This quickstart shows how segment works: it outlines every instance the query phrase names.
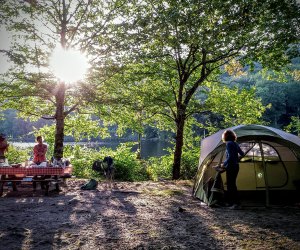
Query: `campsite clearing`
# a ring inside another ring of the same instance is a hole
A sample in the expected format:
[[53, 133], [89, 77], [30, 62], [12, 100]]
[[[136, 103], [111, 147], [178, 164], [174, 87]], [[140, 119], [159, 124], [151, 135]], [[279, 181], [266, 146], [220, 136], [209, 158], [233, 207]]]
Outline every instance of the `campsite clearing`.
[[241, 210], [231, 210], [223, 208], [214, 209], [202, 204], [199, 200], [192, 197], [192, 183], [184, 181], [175, 182], [171, 181], [153, 182], [118, 182], [114, 190], [107, 190], [104, 184], [100, 183], [97, 190], [89, 191], [80, 190], [80, 186], [87, 182], [87, 180], [68, 180], [68, 185], [58, 194], [52, 193], [47, 197], [40, 191], [33, 192], [29, 190], [22, 192], [21, 187], [18, 192], [4, 190], [4, 195], [0, 200], [0, 249], [144, 249], [300, 249], [300, 207], [296, 205], [266, 208], [261, 204], [246, 206]]

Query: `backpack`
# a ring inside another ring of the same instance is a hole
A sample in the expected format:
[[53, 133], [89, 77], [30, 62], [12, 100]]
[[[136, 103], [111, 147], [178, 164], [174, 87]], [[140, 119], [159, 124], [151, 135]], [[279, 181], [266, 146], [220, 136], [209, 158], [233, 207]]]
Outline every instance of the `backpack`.
[[106, 162], [109, 169], [111, 167], [113, 163], [113, 158], [112, 160], [111, 156], [106, 156], [103, 161], [104, 162]]
[[91, 179], [89, 182], [79, 188], [81, 188], [81, 190], [93, 190], [97, 189], [98, 183], [95, 179]]
[[97, 172], [101, 172], [102, 170], [102, 161], [101, 160], [98, 160], [94, 161], [94, 162], [92, 166], [92, 169]]

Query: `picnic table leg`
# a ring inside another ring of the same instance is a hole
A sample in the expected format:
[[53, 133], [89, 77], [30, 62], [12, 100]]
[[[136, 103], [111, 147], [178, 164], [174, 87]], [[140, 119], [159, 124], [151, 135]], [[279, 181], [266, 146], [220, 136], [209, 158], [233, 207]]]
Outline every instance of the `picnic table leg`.
[[35, 181], [37, 177], [35, 175], [32, 179], [33, 183], [32, 181], [33, 189], [35, 192], [36, 190], [36, 181]]
[[3, 194], [4, 187], [5, 181], [5, 177], [7, 176], [3, 175], [0, 175], [0, 198]]
[[[3, 194], [3, 190], [4, 182], [3, 181], [0, 181], [0, 198]], [[0, 179], [2, 180], [2, 178]]]
[[55, 185], [55, 189], [58, 193], [60, 191], [59, 186], [59, 184], [57, 182]]
[[[42, 188], [44, 190], [46, 187], [48, 183], [50, 187], [50, 183], [48, 182], [44, 183], [44, 180], [47, 179], [51, 178], [51, 175], [45, 175], [41, 177], [41, 181], [42, 179], [41, 184], [41, 190]], [[48, 188], [49, 190], [49, 187]]]
[[[18, 191], [17, 188], [16, 182], [14, 181], [11, 182], [12, 184], [13, 191]], [[9, 175], [8, 174], [8, 179], [14, 180], [17, 178], [15, 176]]]
[[60, 191], [59, 186], [58, 180], [58, 176], [55, 176], [56, 183], [55, 184], [55, 189], [58, 193]]
[[45, 195], [48, 196], [49, 194], [49, 188], [50, 184], [49, 186], [49, 181], [46, 181], [45, 186]]
[[12, 185], [13, 191], [19, 191], [17, 189], [16, 182], [12, 182]]
[[13, 180], [12, 185], [13, 191], [19, 191], [17, 189], [17, 185], [15, 184], [18, 184], [14, 181]]

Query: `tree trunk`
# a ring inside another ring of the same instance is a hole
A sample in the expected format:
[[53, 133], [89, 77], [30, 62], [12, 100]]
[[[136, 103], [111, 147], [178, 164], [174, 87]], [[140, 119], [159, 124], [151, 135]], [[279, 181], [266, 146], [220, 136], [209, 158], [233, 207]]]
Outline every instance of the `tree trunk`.
[[138, 144], [137, 155], [137, 159], [141, 159], [141, 140], [142, 136], [141, 133], [138, 133]]
[[173, 174], [172, 178], [175, 180], [179, 179], [180, 177], [180, 172], [182, 153], [183, 143], [184, 127], [185, 123], [184, 112], [180, 112], [184, 114], [179, 115], [177, 120], [176, 123], [177, 127], [176, 136], [176, 142], [174, 155], [173, 170]]
[[58, 90], [56, 94], [55, 93], [56, 103], [56, 116], [55, 114], [56, 122], [55, 140], [54, 147], [54, 157], [58, 160], [60, 160], [63, 156], [63, 152], [64, 132], [64, 121], [65, 117], [64, 112], [65, 92], [65, 84], [61, 82], [58, 86]]

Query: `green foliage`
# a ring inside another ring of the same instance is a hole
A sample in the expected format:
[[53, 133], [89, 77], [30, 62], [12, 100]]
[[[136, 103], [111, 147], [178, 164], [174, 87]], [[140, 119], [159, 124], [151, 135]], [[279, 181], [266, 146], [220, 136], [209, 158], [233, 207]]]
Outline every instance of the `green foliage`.
[[[3, 30], [11, 32], [6, 36], [11, 36], [8, 47], [1, 51], [11, 66], [4, 74], [0, 73], [0, 87], [2, 91], [0, 98], [0, 109], [4, 110], [10, 108], [18, 110], [18, 116], [34, 121], [42, 118], [55, 121], [56, 128], [54, 154], [58, 157], [62, 157], [63, 151], [62, 143], [64, 135], [70, 134], [77, 140], [94, 136], [104, 135], [106, 131], [96, 121], [92, 120], [90, 114], [94, 113], [87, 107], [89, 103], [84, 100], [92, 101], [88, 91], [92, 91], [98, 87], [87, 85], [86, 81], [69, 83], [66, 79], [58, 79], [53, 70], [49, 66], [49, 58], [53, 52], [54, 48], [60, 46], [65, 49], [89, 52], [91, 61], [95, 63], [93, 71], [99, 66], [99, 61], [95, 59], [100, 55], [104, 58], [109, 58], [110, 49], [99, 51], [93, 51], [93, 48], [87, 48], [89, 44], [96, 44], [97, 50], [107, 44], [103, 35], [111, 33], [110, 24], [114, 19], [119, 6], [119, 1], [107, 1], [103, 4], [98, 1], [89, 1], [84, 4], [80, 1], [41, 1], [37, 3], [27, 2], [21, 2], [13, 0], [9, 2], [1, 2], [0, 8]], [[73, 70], [75, 65], [69, 64], [63, 64]], [[56, 20], [66, 20], [62, 22]], [[101, 72], [106, 71], [101, 68]], [[51, 137], [55, 138], [53, 133]]]
[[120, 145], [114, 153], [115, 157], [113, 157], [114, 159], [116, 169], [116, 173], [115, 177], [120, 180], [133, 181], [138, 181], [147, 180], [148, 178], [145, 165], [143, 161], [136, 159], [136, 153], [131, 152], [131, 147], [134, 145], [131, 143], [125, 143]]
[[300, 118], [298, 117], [292, 116], [291, 119], [291, 121], [289, 125], [285, 128], [287, 132], [294, 133], [296, 133], [299, 137], [300, 135]]
[[188, 119], [188, 123], [186, 127], [184, 132], [185, 136], [184, 139], [184, 143], [181, 161], [181, 179], [193, 179], [196, 173], [198, 166], [199, 159], [200, 153], [200, 145], [201, 137], [197, 135], [196, 131], [195, 133], [195, 128], [201, 128], [203, 125], [197, 122], [195, 118], [191, 118], [193, 119]]
[[[222, 1], [218, 0], [206, 1], [154, 1], [146, 0], [130, 3], [130, 8], [121, 9], [123, 22], [118, 26], [120, 34], [117, 46], [124, 56], [124, 61], [131, 57], [134, 64], [130, 65], [127, 74], [120, 73], [126, 84], [127, 89], [136, 88], [132, 98], [146, 104], [147, 112], [151, 112], [157, 120], [156, 126], [176, 133], [176, 149], [174, 153], [174, 178], [179, 178], [180, 162], [182, 146], [183, 131], [189, 117], [198, 112], [204, 111], [204, 104], [194, 98], [198, 89], [208, 81], [214, 82], [216, 75], [220, 73], [220, 67], [236, 58], [240, 59], [240, 67], [249, 64], [254, 60], [260, 61], [266, 67], [278, 68], [289, 61], [285, 53], [291, 44], [299, 41], [296, 35], [298, 30], [294, 27], [294, 23], [299, 23], [298, 6], [295, 1], [285, 0], [279, 2], [274, 0], [262, 1]], [[258, 101], [248, 98], [254, 95], [254, 91], [251, 93], [239, 91], [240, 98], [234, 99], [228, 90], [220, 99], [217, 94], [206, 105], [205, 109], [221, 114], [224, 120], [222, 126], [234, 125], [242, 123], [254, 123], [258, 121], [265, 108]], [[287, 36], [282, 36], [283, 30]], [[234, 95], [238, 93], [233, 89]], [[241, 112], [240, 107], [245, 107]], [[252, 109], [257, 104], [257, 108]]]
[[[108, 148], [101, 147], [101, 150], [90, 148], [84, 145], [66, 145], [64, 151], [64, 156], [70, 160], [73, 167], [73, 175], [79, 178], [93, 179], [103, 179], [102, 175], [92, 170], [92, 165], [95, 160], [103, 160], [105, 156], [110, 155], [114, 160], [114, 164], [116, 168], [115, 179], [121, 181], [142, 181], [150, 179], [157, 181], [159, 178], [166, 179], [171, 179], [172, 175], [172, 167], [173, 157], [172, 153], [161, 157], [152, 157], [147, 160], [140, 160], [136, 159], [136, 153], [131, 151], [133, 143], [123, 143], [115, 150]], [[199, 147], [193, 147], [183, 152], [182, 159], [182, 166], [181, 173], [182, 179], [192, 179], [196, 173], [199, 157]], [[28, 159], [31, 154], [32, 156], [32, 148], [19, 148], [10, 146], [7, 155], [9, 163], [21, 163]], [[46, 159], [50, 159], [48, 155]]]
[[[204, 111], [203, 102], [194, 98], [200, 86], [204, 86], [206, 81], [212, 81], [219, 72], [220, 67], [235, 58], [239, 58], [241, 65], [249, 64], [256, 60], [261, 62], [263, 66], [275, 67], [277, 69], [288, 61], [287, 50], [292, 44], [299, 44], [299, 6], [295, 0], [237, 1], [232, 0], [228, 1], [215, 0], [207, 1], [175, 1], [171, 0], [159, 1], [105, 1], [87, 1], [85, 5], [80, 1], [41, 1], [35, 3], [13, 0], [4, 2], [0, 7], [0, 11], [3, 17], [1, 23], [15, 33], [9, 50], [3, 51], [14, 65], [0, 81], [0, 86], [3, 91], [0, 108], [10, 108], [19, 109], [24, 117], [29, 117], [33, 120], [43, 116], [57, 121], [56, 126], [60, 128], [55, 140], [59, 141], [54, 149], [60, 148], [59, 144], [63, 139], [64, 118], [75, 113], [93, 113], [87, 106], [96, 103], [98, 112], [103, 120], [107, 114], [107, 124], [118, 121], [120, 134], [128, 127], [142, 134], [144, 124], [156, 125], [156, 127], [177, 133], [178, 149], [174, 159], [174, 169], [179, 170], [181, 166], [175, 166], [180, 158], [184, 125], [188, 124], [188, 119], [197, 112]], [[212, 97], [205, 108], [221, 115], [224, 121], [221, 125], [225, 127], [242, 123], [256, 123], [264, 110], [259, 101], [249, 101], [253, 94], [245, 91], [221, 89], [225, 92], [222, 96], [215, 92], [215, 101]], [[57, 42], [64, 47], [84, 50], [89, 54], [93, 65], [87, 82], [70, 85], [58, 83], [51, 71], [47, 71], [48, 58]], [[69, 128], [66, 120], [66, 132], [78, 139], [95, 135], [98, 125], [74, 114], [74, 119], [70, 119]], [[135, 170], [141, 167], [130, 157], [126, 159]], [[127, 152], [121, 150], [120, 163], [128, 157]], [[121, 164], [125, 169], [123, 174], [127, 174], [130, 165]], [[88, 175], [81, 161], [82, 175]], [[107, 81], [113, 75], [118, 75], [113, 80]], [[46, 25], [48, 32], [40, 28]], [[54, 137], [54, 132], [46, 140]], [[63, 23], [56, 20], [68, 20]]]
[[82, 114], [77, 113], [67, 117], [65, 121], [65, 130], [64, 132], [65, 136], [71, 136], [76, 140], [74, 141], [79, 141], [83, 139], [84, 138], [98, 137], [99, 135], [102, 139], [103, 138], [109, 137], [109, 135], [106, 127], [101, 126], [100, 122], [97, 118], [97, 120], [92, 119], [92, 115]]
[[256, 63], [255, 68], [251, 71], [245, 67], [243, 70], [247, 70], [247, 75], [243, 75], [238, 77], [223, 75], [221, 77], [222, 82], [231, 87], [237, 87], [240, 89], [248, 89], [255, 88], [255, 96], [261, 99], [262, 104], [268, 107], [262, 115], [262, 120], [270, 126], [282, 129], [290, 123], [292, 116], [300, 116], [300, 101], [299, 97], [300, 89], [299, 79], [297, 82], [297, 76], [295, 79], [295, 70], [300, 68], [300, 57], [293, 59], [291, 64], [281, 70], [282, 74], [284, 74], [284, 80], [278, 77], [277, 72], [263, 69], [260, 64]]
[[271, 126], [283, 128], [283, 127], [288, 125], [292, 116], [299, 116], [300, 112], [299, 108], [300, 102], [299, 96], [300, 90], [300, 84], [296, 82], [290, 81], [286, 83], [282, 83], [274, 81], [268, 81], [264, 79], [257, 78], [256, 83], [257, 94], [262, 100], [265, 105], [269, 103], [271, 104], [270, 110], [268, 108], [264, 114], [263, 119], [267, 122], [271, 124]]
[[117, 180], [128, 181], [138, 181], [147, 180], [148, 176], [143, 162], [136, 159], [136, 154], [131, 151], [132, 143], [127, 144], [122, 144], [115, 150], [108, 148], [102, 148], [99, 150], [77, 145], [73, 146], [65, 146], [65, 157], [70, 159], [71, 163], [73, 166], [73, 174], [78, 177], [83, 178], [101, 178], [104, 177], [92, 170], [92, 165], [95, 160], [103, 160], [105, 156], [110, 156], [113, 158], [115, 167], [116, 169], [115, 173], [115, 177]]
[[[172, 179], [172, 169], [174, 156], [170, 151], [170, 154], [164, 156], [158, 157], [151, 157], [147, 162], [148, 168], [147, 166], [147, 171], [149, 175], [150, 179], [156, 181], [160, 179]], [[183, 150], [181, 162], [181, 179], [193, 179], [196, 173], [198, 167], [200, 146], [194, 147], [187, 150], [186, 148]]]
[[29, 159], [28, 158], [30, 154], [31, 149], [29, 148], [25, 149], [17, 147], [10, 145], [7, 153], [6, 154], [7, 159], [10, 164], [15, 163], [20, 163], [24, 162]]
[[235, 126], [241, 124], [250, 124], [263, 123], [261, 119], [262, 115], [269, 106], [264, 106], [261, 101], [261, 99], [256, 97], [255, 88], [245, 89], [240, 89], [236, 87], [229, 88], [225, 86], [214, 84], [212, 85], [208, 84], [209, 90], [207, 104], [215, 114], [221, 114], [222, 120], [219, 126], [214, 126], [208, 127], [211, 132], [215, 132], [214, 130], [222, 128], [230, 127]]
[[65, 157], [69, 159], [73, 167], [73, 172], [72, 174], [79, 178], [100, 178], [99, 174], [92, 170], [92, 165], [94, 161], [98, 159], [102, 159], [98, 151], [94, 149], [90, 148], [85, 147], [87, 146], [74, 145], [76, 146], [66, 146], [65, 149], [64, 153]]
[[188, 151], [183, 150], [181, 165], [181, 179], [185, 179], [189, 180], [194, 178], [196, 174], [198, 167], [200, 152], [200, 146], [194, 147]]
[[159, 180], [160, 178], [165, 179], [171, 179], [172, 177], [172, 166], [173, 158], [172, 154], [168, 154], [170, 155], [167, 155], [159, 157], [151, 157], [147, 162], [148, 166], [147, 168], [147, 172], [150, 178], [151, 179], [155, 181]]

